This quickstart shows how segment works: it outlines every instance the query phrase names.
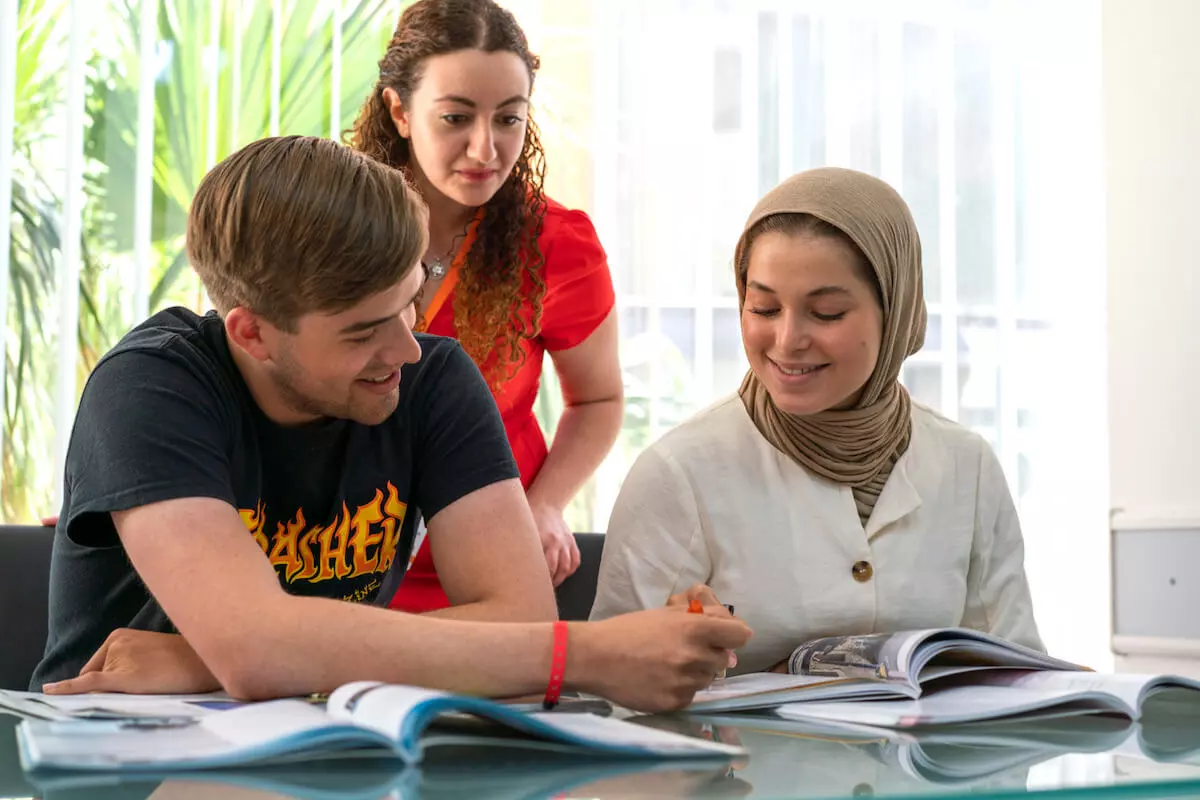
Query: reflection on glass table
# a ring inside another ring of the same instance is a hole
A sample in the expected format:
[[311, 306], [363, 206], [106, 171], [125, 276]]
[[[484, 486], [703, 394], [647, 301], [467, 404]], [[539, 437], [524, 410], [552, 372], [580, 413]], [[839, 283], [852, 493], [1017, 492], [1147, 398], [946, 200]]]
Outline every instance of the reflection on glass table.
[[432, 752], [418, 770], [381, 758], [349, 757], [256, 769], [150, 778], [117, 779], [86, 774], [23, 776], [16, 760], [11, 720], [0, 718], [0, 797], [85, 798], [149, 798], [172, 800], [203, 798], [388, 799], [482, 797], [512, 800], [519, 798], [734, 797], [813, 798], [869, 796], [976, 797], [1085, 788], [1093, 793], [1146, 798], [1200, 793], [1200, 718], [1166, 702], [1140, 725], [1114, 716], [983, 724], [901, 732], [789, 721], [770, 714], [678, 715], [633, 717], [638, 723], [744, 746], [750, 756], [735, 762], [633, 762], [463, 747]]

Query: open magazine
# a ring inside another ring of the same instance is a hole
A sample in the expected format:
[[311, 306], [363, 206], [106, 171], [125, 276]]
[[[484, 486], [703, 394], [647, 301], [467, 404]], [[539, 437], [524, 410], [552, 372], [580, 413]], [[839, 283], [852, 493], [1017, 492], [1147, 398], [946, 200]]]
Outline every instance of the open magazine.
[[991, 670], [972, 674], [953, 676], [930, 685], [918, 699], [870, 700], [852, 703], [838, 702], [788, 703], [778, 707], [774, 711], [785, 718], [867, 725], [885, 728], [913, 728], [937, 725], [950, 725], [1004, 719], [1038, 719], [1100, 715], [1117, 716], [1156, 727], [1176, 721], [1200, 722], [1200, 682], [1183, 677], [1163, 675], [1105, 674], [1063, 671]]
[[790, 657], [790, 674], [756, 673], [737, 676], [716, 682], [709, 690], [698, 693], [688, 710], [710, 712], [772, 708], [787, 703], [854, 699], [919, 698], [924, 685], [943, 678], [1001, 669], [1046, 670], [1082, 672], [1085, 668], [975, 630], [959, 628], [943, 628], [890, 633], [821, 638], [798, 646]]
[[[221, 691], [201, 694], [166, 695], [145, 695], [118, 693], [93, 693], [73, 695], [47, 695], [42, 693], [13, 690], [0, 690], [0, 714], [10, 714], [22, 718], [55, 721], [86, 720], [108, 720], [173, 719], [198, 717], [246, 705]], [[593, 713], [608, 717], [613, 711], [613, 705], [602, 698], [563, 691], [554, 713]], [[496, 700], [511, 710], [522, 712], [542, 710], [542, 697], [527, 696]]]
[[0, 690], [0, 714], [10, 714], [21, 718], [54, 721], [87, 720], [128, 720], [132, 719], [197, 717], [243, 705], [224, 692], [176, 695], [144, 695], [117, 693], [92, 693], [72, 695], [47, 695], [42, 693], [13, 690]]
[[68, 720], [24, 719], [16, 729], [22, 765], [27, 772], [47, 769], [126, 772], [155, 772], [244, 766], [275, 761], [298, 760], [350, 751], [372, 750], [410, 764], [420, 762], [426, 749], [441, 745], [502, 746], [625, 757], [690, 757], [729, 758], [745, 753], [741, 748], [644, 727], [619, 719], [587, 713], [567, 714], [544, 712], [521, 713], [499, 702], [412, 687], [357, 681], [337, 689], [323, 706], [297, 699], [241, 704], [227, 710], [191, 715], [99, 720]]

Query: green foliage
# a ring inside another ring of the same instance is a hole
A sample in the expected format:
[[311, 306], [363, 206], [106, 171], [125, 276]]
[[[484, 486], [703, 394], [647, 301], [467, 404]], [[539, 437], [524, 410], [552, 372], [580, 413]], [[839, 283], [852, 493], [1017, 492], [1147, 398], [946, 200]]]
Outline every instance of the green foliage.
[[[197, 184], [211, 165], [242, 145], [271, 133], [271, 98], [278, 80], [278, 132], [329, 136], [348, 127], [375, 81], [377, 62], [394, 28], [396, 5], [388, 0], [345, 0], [341, 13], [342, 81], [331, 87], [334, 34], [329, 3], [319, 0], [281, 0], [278, 78], [272, 75], [273, 3], [235, 0], [159, 0], [155, 52], [155, 100], [150, 282], [150, 310], [174, 304], [200, 306], [204, 300], [182, 248], [186, 211]], [[21, 0], [18, 9], [18, 44], [13, 196], [6, 351], [6, 388], [2, 413], [0, 518], [17, 521], [49, 513], [53, 480], [53, 421], [57, 318], [57, 278], [61, 260], [61, 137], [68, 50], [69, 4], [62, 0]], [[133, 273], [133, 244], [139, 60], [139, 0], [110, 0], [89, 10], [93, 24], [87, 68], [85, 188], [78, 338], [80, 388], [97, 359], [136, 321], [130, 317], [128, 280]], [[332, 92], [340, 97], [338, 121], [331, 120]]]
[[[107, 0], [93, 7], [86, 78], [85, 194], [80, 291], [78, 387], [96, 362], [134, 322], [129, 304], [131, 276], [148, 265], [150, 311], [177, 304], [199, 308], [205, 302], [182, 245], [188, 207], [200, 179], [214, 163], [250, 141], [272, 134], [272, 96], [277, 96], [278, 133], [330, 136], [347, 130], [374, 84], [378, 62], [392, 33], [400, 4], [387, 0], [343, 0], [341, 8], [341, 81], [332, 86], [333, 21], [327, 0], [279, 0], [278, 75], [273, 70], [275, 3], [238, 0], [159, 0], [153, 69], [154, 113], [149, 265], [134, 264], [140, 0]], [[20, 0], [9, 307], [0, 485], [0, 519], [25, 521], [52, 511], [53, 457], [58, 274], [61, 260], [61, 153], [70, 6], [65, 0]], [[691, 394], [686, 363], [672, 346], [650, 374], [645, 354], [663, 350], [663, 342], [625, 342], [626, 424], [612, 457], [625, 466], [660, 432], [683, 417]], [[583, 147], [571, 137], [574, 97], [570, 88], [543, 81], [538, 88], [538, 116], [544, 136]], [[594, 483], [588, 484], [568, 511], [568, 522], [577, 530], [602, 529]], [[551, 437], [563, 404], [556, 376], [548, 360], [537, 414]], [[335, 91], [338, 119], [332, 119]], [[651, 403], [659, 416], [652, 425]]]

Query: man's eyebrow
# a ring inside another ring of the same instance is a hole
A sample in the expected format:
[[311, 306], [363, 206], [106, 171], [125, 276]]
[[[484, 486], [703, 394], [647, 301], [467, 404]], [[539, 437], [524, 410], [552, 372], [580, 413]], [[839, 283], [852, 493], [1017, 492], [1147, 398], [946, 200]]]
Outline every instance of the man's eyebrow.
[[[361, 321], [349, 324], [340, 330], [338, 334], [347, 334], [365, 331], [387, 322], [394, 318], [397, 315], [390, 315], [379, 318]], [[416, 302], [425, 284], [426, 279], [422, 278], [421, 284], [407, 302], [402, 306], [402, 310], [407, 308]]]
[[387, 316], [372, 320], [368, 320], [352, 323], [342, 328], [339, 332], [341, 334], [347, 334], [365, 331], [387, 322], [393, 318], [393, 315]]

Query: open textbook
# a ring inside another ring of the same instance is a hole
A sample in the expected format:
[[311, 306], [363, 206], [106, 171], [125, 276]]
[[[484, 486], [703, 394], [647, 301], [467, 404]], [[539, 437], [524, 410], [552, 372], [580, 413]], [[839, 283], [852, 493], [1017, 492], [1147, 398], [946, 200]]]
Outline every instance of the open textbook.
[[791, 674], [753, 673], [728, 678], [697, 694], [689, 710], [707, 712], [763, 709], [794, 702], [920, 697], [924, 686], [941, 679], [1003, 669], [1048, 670], [1083, 672], [1085, 668], [972, 629], [945, 628], [823, 638], [799, 645], [790, 657]]
[[123, 719], [58, 720], [24, 719], [16, 729], [22, 765], [28, 772], [48, 769], [127, 772], [155, 772], [243, 766], [370, 749], [410, 764], [420, 762], [426, 749], [440, 745], [521, 748], [627, 757], [688, 757], [731, 758], [745, 753], [740, 747], [710, 742], [589, 713], [521, 712], [494, 701], [417, 688], [371, 682], [355, 682], [336, 689], [324, 706], [297, 699], [233, 705], [226, 710], [205, 709], [205, 713]]

